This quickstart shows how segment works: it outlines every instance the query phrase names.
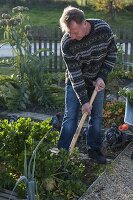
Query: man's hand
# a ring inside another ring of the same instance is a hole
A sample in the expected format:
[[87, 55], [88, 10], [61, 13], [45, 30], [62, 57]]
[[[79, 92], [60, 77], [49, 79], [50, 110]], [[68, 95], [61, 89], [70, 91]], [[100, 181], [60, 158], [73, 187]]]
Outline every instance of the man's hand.
[[84, 103], [86, 104], [83, 104], [82, 109], [82, 113], [83, 115], [86, 111], [89, 115], [91, 113], [92, 107], [89, 103]]
[[102, 78], [97, 78], [97, 80], [93, 82], [93, 84], [95, 87], [97, 91], [101, 91], [101, 90], [105, 89], [105, 84]]

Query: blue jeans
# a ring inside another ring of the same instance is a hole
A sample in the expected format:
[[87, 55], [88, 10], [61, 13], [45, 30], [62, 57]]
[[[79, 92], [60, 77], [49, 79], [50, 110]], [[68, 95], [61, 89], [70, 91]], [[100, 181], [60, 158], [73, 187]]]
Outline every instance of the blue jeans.
[[[78, 125], [78, 116], [80, 105], [79, 101], [71, 85], [66, 85], [65, 92], [65, 111], [61, 129], [60, 136], [58, 144], [58, 149], [63, 148], [67, 150], [69, 150], [69, 147], [74, 134]], [[104, 97], [104, 91], [99, 91], [93, 103], [93, 105], [90, 117], [88, 123], [87, 143], [87, 145], [91, 148], [96, 149], [101, 148], [102, 141], [101, 138], [101, 131], [102, 117], [102, 113]], [[94, 89], [89, 89], [87, 90], [89, 98], [91, 97], [93, 90]]]
[[130, 102], [127, 96], [126, 100], [126, 104], [125, 113], [124, 122], [130, 125], [133, 125], [133, 106]]

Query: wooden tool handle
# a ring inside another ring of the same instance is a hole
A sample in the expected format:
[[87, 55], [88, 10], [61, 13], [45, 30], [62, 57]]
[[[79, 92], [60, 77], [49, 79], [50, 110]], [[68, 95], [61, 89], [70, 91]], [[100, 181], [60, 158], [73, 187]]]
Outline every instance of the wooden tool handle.
[[[86, 111], [82, 116], [82, 117], [77, 128], [72, 140], [69, 148], [69, 153], [71, 154], [74, 148], [78, 138], [80, 134], [80, 132], [83, 126], [85, 121], [88, 114]], [[89, 102], [90, 105], [92, 105], [95, 98], [97, 94], [97, 90], [95, 89], [93, 92], [93, 93]]]

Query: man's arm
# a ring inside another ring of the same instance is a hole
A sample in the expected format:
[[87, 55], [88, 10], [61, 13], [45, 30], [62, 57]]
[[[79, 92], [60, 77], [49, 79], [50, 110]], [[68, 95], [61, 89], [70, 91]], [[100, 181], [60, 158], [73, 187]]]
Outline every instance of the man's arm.
[[106, 82], [108, 74], [111, 72], [115, 65], [117, 56], [117, 48], [116, 43], [112, 32], [111, 35], [112, 36], [110, 36], [108, 41], [109, 43], [107, 51], [107, 55], [106, 56], [99, 72], [97, 76], [97, 78], [102, 78], [104, 82]]
[[67, 43], [69, 43], [70, 39], [66, 37], [63, 37], [61, 41], [61, 49], [62, 55], [66, 65], [68, 75], [71, 82], [73, 88], [81, 105], [82, 105], [88, 102], [89, 100], [87, 94], [86, 88], [85, 86], [85, 82], [83, 78], [81, 69], [79, 64], [75, 57], [70, 51], [68, 46]]

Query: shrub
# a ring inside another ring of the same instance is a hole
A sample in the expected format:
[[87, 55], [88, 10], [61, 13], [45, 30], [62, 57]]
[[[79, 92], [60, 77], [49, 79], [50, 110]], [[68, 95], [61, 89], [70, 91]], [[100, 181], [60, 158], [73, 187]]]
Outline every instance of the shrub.
[[[41, 140], [44, 136], [44, 139], [36, 153], [35, 168], [35, 177], [37, 182], [39, 198], [41, 199], [52, 200], [58, 199], [67, 200], [77, 197], [80, 197], [86, 189], [86, 185], [81, 181], [81, 177], [84, 170], [84, 166], [78, 158], [78, 151], [75, 151], [70, 157], [67, 151], [61, 149], [58, 154], [54, 153], [51, 149], [57, 145], [58, 138], [59, 132], [52, 130], [49, 124], [51, 120], [47, 120], [42, 122], [34, 122], [29, 118], [27, 119], [21, 118], [16, 121], [8, 122], [8, 120], [0, 120], [0, 150], [1, 160], [0, 183], [1, 187], [12, 190], [13, 187], [18, 178], [24, 174], [23, 169], [25, 153], [25, 147], [26, 145], [27, 157], [28, 164], [33, 151], [37, 145]], [[19, 192], [25, 194], [25, 188], [22, 183], [19, 187]]]

